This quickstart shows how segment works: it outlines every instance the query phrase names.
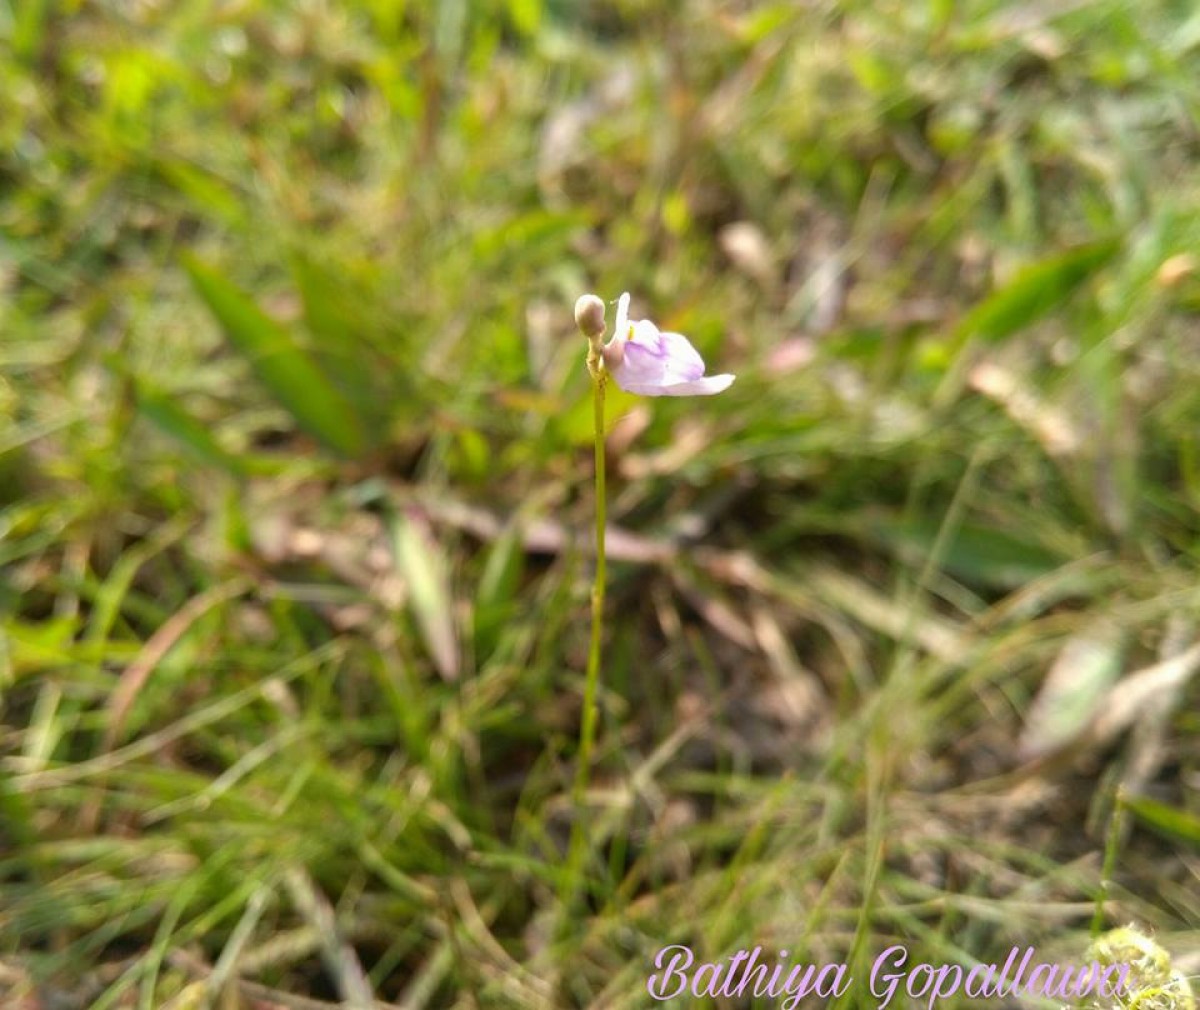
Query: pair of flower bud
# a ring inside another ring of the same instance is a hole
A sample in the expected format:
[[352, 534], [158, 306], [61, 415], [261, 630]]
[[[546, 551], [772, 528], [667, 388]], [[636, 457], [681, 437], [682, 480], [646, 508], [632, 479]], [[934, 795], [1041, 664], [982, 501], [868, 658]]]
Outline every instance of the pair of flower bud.
[[605, 372], [611, 374], [620, 388], [633, 394], [649, 396], [676, 396], [711, 395], [725, 390], [733, 383], [735, 376], [728, 374], [706, 376], [702, 358], [687, 338], [679, 333], [661, 331], [649, 320], [629, 320], [628, 313], [630, 294], [623, 293], [618, 302], [616, 322], [611, 339], [605, 344], [601, 343], [606, 327], [604, 302], [595, 295], [587, 294], [579, 298], [575, 306], [575, 319], [580, 330], [589, 341]]

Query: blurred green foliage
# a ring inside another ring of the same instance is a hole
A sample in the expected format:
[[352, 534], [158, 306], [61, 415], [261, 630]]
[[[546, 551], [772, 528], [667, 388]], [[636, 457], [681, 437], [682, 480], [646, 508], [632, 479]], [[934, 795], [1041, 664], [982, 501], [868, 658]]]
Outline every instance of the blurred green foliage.
[[[1114, 783], [1133, 791], [1132, 820], [1164, 835], [1125, 835], [1113, 916], [1146, 921], [1183, 951], [1196, 949], [1195, 854], [1200, 737], [1188, 675], [1142, 699], [1133, 670], [1183, 652], [1196, 630], [1200, 391], [1200, 14], [1178, 0], [811, 2], [183, 0], [0, 0], [0, 984], [20, 1006], [156, 1006], [350, 999], [359, 971], [379, 998], [404, 1007], [644, 1006], [652, 953], [677, 941], [712, 959], [758, 944], [856, 964], [897, 936], [930, 961], [984, 958], [1017, 942], [1071, 945], [1090, 915]], [[587, 909], [566, 933], [553, 929], [586, 640], [590, 405], [571, 305], [583, 291], [635, 295], [635, 313], [686, 333], [736, 386], [704, 403], [612, 398], [614, 565]], [[1076, 738], [1031, 773], [1014, 746], [1049, 668], [1098, 621], [1130, 633], [1126, 676], [1079, 703], [1139, 720], [1129, 737]]]

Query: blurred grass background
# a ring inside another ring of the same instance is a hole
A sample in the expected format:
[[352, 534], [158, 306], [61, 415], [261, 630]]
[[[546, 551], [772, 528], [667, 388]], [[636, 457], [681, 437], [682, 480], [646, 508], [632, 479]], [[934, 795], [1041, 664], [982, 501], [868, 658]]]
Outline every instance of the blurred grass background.
[[[988, 962], [1019, 943], [1080, 958], [1112, 839], [1106, 923], [1140, 922], [1195, 973], [1200, 941], [1200, 722], [1197, 685], [1200, 369], [1200, 13], [1175, 0], [783, 2], [198, 0], [9, 0], [0, 4], [0, 804], [0, 993], [15, 1007], [315, 1007], [373, 999], [404, 1008], [642, 1007], [658, 949], [685, 942], [708, 960], [759, 944], [810, 962], [850, 961], [859, 982], [837, 1006], [873, 1006], [866, 968], [889, 942], [907, 943], [915, 961]], [[707, 400], [614, 400], [609, 444], [612, 571], [597, 764], [589, 797], [589, 899], [564, 924], [557, 906], [586, 649], [592, 501], [588, 383], [570, 309], [579, 293], [627, 291], [637, 315], [689, 334], [715, 370], [739, 373], [730, 392]]]

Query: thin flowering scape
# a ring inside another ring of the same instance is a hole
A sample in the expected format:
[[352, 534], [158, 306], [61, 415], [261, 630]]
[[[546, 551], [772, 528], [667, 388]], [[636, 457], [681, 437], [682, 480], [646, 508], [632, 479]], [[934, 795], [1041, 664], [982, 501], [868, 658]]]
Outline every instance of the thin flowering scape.
[[587, 365], [593, 387], [596, 508], [596, 567], [591, 599], [591, 629], [575, 779], [571, 795], [577, 814], [572, 824], [565, 872], [561, 878], [560, 898], [564, 924], [569, 923], [569, 913], [585, 885], [589, 818], [584, 807], [598, 717], [596, 700], [599, 686], [606, 571], [605, 533], [606, 525], [605, 488], [605, 390], [609, 374], [626, 392], [649, 396], [711, 395], [727, 389], [736, 378], [730, 374], [706, 376], [704, 361], [686, 337], [677, 333], [660, 331], [650, 320], [631, 321], [628, 317], [630, 295], [624, 292], [619, 299], [615, 332], [607, 344], [602, 342], [606, 330], [604, 302], [592, 293], [580, 296], [574, 310], [576, 324], [588, 342]]
[[654, 323], [648, 320], [633, 321], [628, 318], [630, 295], [624, 292], [619, 299], [616, 324], [612, 338], [602, 349], [604, 365], [621, 389], [634, 394], [649, 396], [677, 396], [710, 395], [724, 391], [733, 383], [735, 376], [731, 374], [705, 376], [705, 365], [700, 355], [686, 337], [678, 333], [660, 331]]

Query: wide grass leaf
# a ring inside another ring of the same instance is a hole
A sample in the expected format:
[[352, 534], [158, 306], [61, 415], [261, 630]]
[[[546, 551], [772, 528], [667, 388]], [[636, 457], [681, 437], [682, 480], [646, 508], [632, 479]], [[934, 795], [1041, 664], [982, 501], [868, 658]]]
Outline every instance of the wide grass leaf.
[[1104, 702], [1108, 691], [1120, 676], [1125, 645], [1125, 636], [1120, 628], [1107, 618], [1100, 618], [1069, 638], [1060, 651], [1042, 683], [1026, 717], [1025, 727], [1017, 743], [1019, 753], [1027, 759], [1039, 758], [1064, 746], [1084, 732]]
[[987, 297], [963, 318], [956, 331], [960, 340], [976, 337], [989, 341], [1000, 340], [1044, 317], [1064, 303], [1070, 295], [1114, 257], [1121, 247], [1120, 240], [1113, 238], [1081, 245], [1043, 259], [1024, 268], [1007, 284]]
[[454, 607], [446, 558], [421, 517], [414, 515], [396, 514], [391, 521], [391, 534], [395, 563], [408, 588], [410, 606], [428, 652], [441, 676], [448, 681], [456, 680], [460, 671], [460, 653], [453, 614]]
[[1157, 800], [1142, 796], [1131, 796], [1124, 799], [1123, 804], [1148, 826], [1166, 836], [1186, 841], [1200, 847], [1200, 817]]
[[294, 341], [286, 329], [266, 315], [257, 305], [221, 274], [188, 255], [183, 261], [194, 286], [223, 328], [229, 340], [247, 359], [258, 377], [302, 429], [336, 452], [353, 457], [362, 453], [366, 441], [362, 424], [354, 409]]
[[300, 297], [306, 331], [313, 337], [312, 351], [317, 364], [342, 394], [353, 402], [369, 433], [385, 432], [399, 415], [409, 421], [422, 414], [425, 393], [412, 381], [416, 372], [407, 342], [396, 337], [381, 320], [377, 307], [381, 299], [373, 277], [365, 270], [358, 270], [333, 258], [296, 250], [288, 258], [295, 289]]
[[[1020, 537], [1004, 530], [965, 522], [952, 535], [942, 549], [941, 567], [955, 577], [975, 586], [989, 586], [1008, 590], [1020, 587], [1057, 569], [1066, 559], [1036, 543], [1032, 537]], [[864, 534], [917, 566], [922, 564], [937, 541], [940, 526], [934, 521], [899, 522], [873, 513]]]
[[189, 414], [170, 397], [143, 384], [137, 390], [137, 408], [144, 417], [200, 460], [224, 470], [235, 476], [244, 476], [247, 471], [241, 460], [220, 445], [205, 425]]
[[524, 565], [525, 557], [520, 527], [514, 523], [505, 530], [489, 549], [477, 592], [474, 615], [476, 651], [479, 656], [488, 656], [494, 648], [503, 625], [510, 619], [515, 609], [515, 600]]

